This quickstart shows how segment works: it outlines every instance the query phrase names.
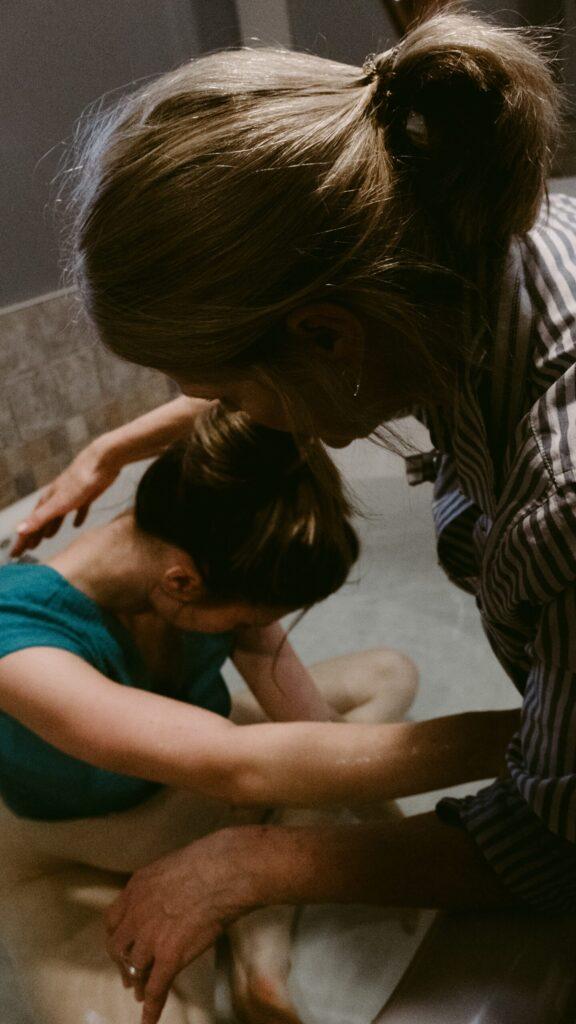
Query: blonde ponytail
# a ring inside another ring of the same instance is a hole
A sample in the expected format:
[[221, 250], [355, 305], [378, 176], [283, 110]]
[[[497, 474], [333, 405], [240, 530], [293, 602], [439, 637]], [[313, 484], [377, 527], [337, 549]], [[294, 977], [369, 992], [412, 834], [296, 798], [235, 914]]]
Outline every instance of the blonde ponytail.
[[[295, 407], [309, 374], [308, 355], [286, 346], [283, 327], [287, 313], [305, 301], [329, 298], [374, 319], [411, 359], [411, 396], [417, 380], [428, 390], [445, 385], [458, 357], [463, 289], [477, 287], [512, 235], [530, 228], [542, 196], [557, 119], [557, 90], [545, 59], [525, 34], [495, 27], [475, 17], [450, 13], [435, 16], [412, 29], [396, 50], [374, 58], [361, 69], [302, 53], [263, 49], [216, 53], [196, 60], [146, 86], [97, 124], [83, 156], [74, 162], [82, 167], [73, 205], [75, 214], [71, 266], [88, 312], [105, 344], [123, 357], [201, 383], [246, 374], [276, 387], [286, 405]], [[316, 405], [341, 409], [342, 421], [360, 427], [365, 410], [342, 381], [317, 381]]]
[[[440, 14], [416, 26], [395, 50], [372, 58], [373, 113], [385, 129], [387, 147], [413, 186], [414, 200], [419, 209], [437, 218], [439, 228], [450, 230], [457, 245], [467, 250], [497, 241], [505, 242], [514, 234], [530, 229], [541, 201], [558, 127], [559, 98], [556, 84], [532, 33], [500, 28], [465, 14]], [[416, 119], [416, 132], [410, 129]]]

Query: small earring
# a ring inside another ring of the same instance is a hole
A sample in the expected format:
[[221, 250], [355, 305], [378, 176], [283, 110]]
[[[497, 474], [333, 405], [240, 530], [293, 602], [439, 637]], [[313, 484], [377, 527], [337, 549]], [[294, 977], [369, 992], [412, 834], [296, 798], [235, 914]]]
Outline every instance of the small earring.
[[[353, 399], [357, 399], [359, 395], [361, 385], [362, 371], [361, 367], [357, 379], [352, 391], [352, 395]], [[342, 378], [348, 388], [350, 385], [350, 381], [348, 373], [346, 371], [342, 371]]]

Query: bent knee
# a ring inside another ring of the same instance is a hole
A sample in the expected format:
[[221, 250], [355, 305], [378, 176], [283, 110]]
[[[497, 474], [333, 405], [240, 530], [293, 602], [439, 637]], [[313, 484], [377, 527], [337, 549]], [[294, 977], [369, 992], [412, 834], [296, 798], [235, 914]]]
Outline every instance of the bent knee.
[[370, 678], [372, 695], [370, 701], [376, 721], [393, 721], [403, 718], [411, 706], [418, 690], [419, 674], [417, 667], [413, 660], [403, 652], [390, 648], [383, 648], [372, 652]]

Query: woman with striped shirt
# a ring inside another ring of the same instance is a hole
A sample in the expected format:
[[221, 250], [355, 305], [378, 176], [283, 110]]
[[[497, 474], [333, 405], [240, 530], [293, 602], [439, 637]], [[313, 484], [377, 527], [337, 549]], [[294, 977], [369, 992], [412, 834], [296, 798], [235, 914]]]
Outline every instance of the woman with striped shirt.
[[[87, 312], [105, 345], [125, 358], [166, 371], [186, 393], [240, 407], [258, 421], [340, 446], [378, 431], [403, 410], [417, 410], [429, 427], [436, 449], [432, 456], [409, 460], [412, 479], [432, 478], [439, 558], [452, 580], [475, 595], [487, 638], [524, 702], [517, 731], [502, 730], [497, 781], [471, 798], [441, 801], [434, 813], [367, 828], [225, 830], [137, 874], [109, 916], [111, 954], [120, 962], [126, 950], [145, 978], [145, 1024], [156, 1022], [174, 973], [213, 940], [225, 923], [258, 904], [336, 901], [450, 907], [495, 907], [521, 902], [543, 909], [576, 910], [576, 425], [576, 204], [563, 196], [546, 200], [544, 187], [557, 120], [558, 94], [543, 55], [521, 35], [451, 10], [417, 25], [394, 50], [368, 58], [362, 70], [304, 54], [265, 50], [215, 54], [192, 62], [136, 92], [97, 127], [84, 155], [75, 198], [74, 273]], [[72, 509], [83, 510], [125, 462], [156, 449], [185, 428], [187, 400], [183, 398], [89, 447], [49, 490], [21, 533], [20, 549], [34, 544]], [[434, 788], [439, 760], [460, 757], [460, 780], [480, 778], [486, 737], [476, 717], [440, 720], [382, 761], [386, 797]], [[167, 951], [158, 939], [168, 918], [175, 937]]]

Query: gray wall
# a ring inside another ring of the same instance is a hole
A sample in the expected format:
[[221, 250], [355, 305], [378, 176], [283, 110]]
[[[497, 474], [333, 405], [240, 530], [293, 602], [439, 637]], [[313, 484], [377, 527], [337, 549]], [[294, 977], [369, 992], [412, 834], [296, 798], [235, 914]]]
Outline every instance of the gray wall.
[[[158, 73], [199, 52], [235, 44], [240, 40], [235, 0], [109, 0], [0, 0], [0, 240], [0, 308], [59, 287], [57, 196], [59, 170], [66, 165], [66, 151], [77, 119], [86, 107], [104, 94], [121, 93], [130, 83]], [[361, 63], [368, 52], [388, 47], [396, 40], [382, 0], [286, 0], [294, 47], [310, 50], [352, 63]], [[516, 0], [515, 4], [494, 0], [479, 0], [475, 6], [498, 14], [503, 20], [545, 22], [558, 18], [562, 0]], [[256, 28], [260, 16], [258, 6], [270, 7], [268, 0], [249, 0]], [[565, 0], [566, 9], [572, 10], [575, 0]]]
[[59, 184], [54, 182], [79, 114], [105, 92], [111, 100], [135, 82], [169, 68], [200, 51], [238, 43], [239, 37], [234, 0], [0, 0], [0, 122], [2, 126], [0, 168], [0, 307], [4, 307], [0, 320], [0, 508], [50, 481], [88, 440], [166, 401], [173, 392], [167, 378], [120, 361], [89, 341], [70, 295], [27, 301], [60, 287], [55, 201]]
[[314, 4], [306, 0], [287, 0], [294, 48], [306, 50], [347, 63], [361, 65], [368, 53], [383, 50], [394, 44], [396, 38], [392, 23], [386, 13], [384, 5], [377, 0], [345, 2], [338, 0], [315, 0]]
[[[287, 0], [294, 48], [307, 50], [352, 64], [361, 64], [368, 52], [377, 52], [394, 44], [396, 35], [393, 25], [387, 13], [387, 4], [381, 0], [316, 0]], [[475, 0], [469, 4], [473, 10], [491, 15], [501, 23], [506, 25], [547, 24], [560, 24], [563, 8], [574, 8], [574, 0]]]
[[[513, 25], [524, 25], [529, 24], [542, 25], [558, 24], [562, 16], [562, 10], [565, 5], [562, 0], [514, 0], [510, 3], [503, 2], [503, 0], [478, 0], [480, 1], [471, 5], [476, 9], [490, 14], [497, 18], [500, 22]], [[566, 5], [573, 3], [573, 0], [566, 0]]]
[[127, 84], [168, 69], [199, 51], [237, 43], [238, 31], [233, 0], [108, 0], [0, 0], [0, 122], [2, 126], [0, 172], [1, 253], [0, 258], [0, 307], [59, 287], [59, 275], [54, 204], [58, 186], [54, 179], [65, 160], [65, 151], [81, 111], [105, 93], [121, 92]]

